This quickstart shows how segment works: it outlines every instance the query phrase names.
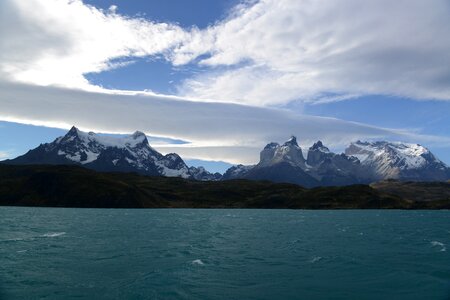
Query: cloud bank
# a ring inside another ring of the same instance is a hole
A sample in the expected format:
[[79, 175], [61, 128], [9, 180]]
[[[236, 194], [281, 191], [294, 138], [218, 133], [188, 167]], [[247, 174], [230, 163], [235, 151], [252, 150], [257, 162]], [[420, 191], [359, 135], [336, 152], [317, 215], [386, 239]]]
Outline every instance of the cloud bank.
[[360, 139], [376, 139], [387, 138], [391, 139], [433, 141], [432, 137], [412, 135], [404, 132], [376, 127], [330, 118], [301, 115], [286, 110], [221, 103], [203, 103], [174, 97], [151, 95], [121, 95], [54, 87], [44, 87], [15, 83], [0, 82], [0, 120], [64, 128], [75, 125], [84, 130], [111, 133], [130, 133], [140, 129], [149, 135], [183, 140], [190, 143], [178, 145], [161, 145], [156, 148], [166, 153], [174, 151], [187, 158], [219, 160], [235, 163], [252, 163], [257, 160], [260, 149], [269, 141], [284, 141], [292, 134], [297, 136], [303, 146], [309, 146], [319, 138], [335, 149], [353, 140]]

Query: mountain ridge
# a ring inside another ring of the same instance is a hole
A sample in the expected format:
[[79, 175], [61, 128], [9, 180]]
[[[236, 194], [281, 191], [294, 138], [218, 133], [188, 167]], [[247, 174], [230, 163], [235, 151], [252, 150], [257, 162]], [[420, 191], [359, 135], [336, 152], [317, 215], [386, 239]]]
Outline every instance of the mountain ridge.
[[306, 150], [306, 157], [295, 136], [291, 136], [287, 141], [281, 144], [274, 142], [268, 143], [260, 153], [260, 161], [254, 165], [238, 165], [230, 167], [224, 174], [208, 172], [204, 167], [189, 167], [177, 153], [163, 155], [151, 147], [145, 134], [140, 131], [121, 137], [112, 137], [81, 131], [74, 126], [63, 136], [59, 137], [52, 142], [43, 144], [14, 159], [3, 161], [7, 164], [25, 165], [30, 164], [77, 165], [100, 172], [135, 172], [142, 175], [155, 176], [178, 177], [203, 181], [212, 181], [237, 179], [266, 180], [283, 183], [294, 183], [308, 188], [319, 186], [340, 186], [356, 184], [369, 184], [377, 181], [390, 179], [420, 181], [445, 181], [450, 179], [450, 168], [441, 161], [426, 148], [418, 144], [382, 141], [372, 142], [355, 141], [350, 144], [342, 154], [334, 153], [319, 140]]

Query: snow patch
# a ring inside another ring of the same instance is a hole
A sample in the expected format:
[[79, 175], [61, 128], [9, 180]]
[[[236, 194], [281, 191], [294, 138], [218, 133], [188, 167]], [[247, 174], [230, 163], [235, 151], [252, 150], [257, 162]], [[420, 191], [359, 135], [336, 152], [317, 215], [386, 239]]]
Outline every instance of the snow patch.
[[377, 160], [382, 164], [396, 165], [402, 169], [417, 169], [426, 165], [427, 161], [424, 156], [430, 154], [429, 150], [422, 146], [417, 144], [413, 144], [396, 142], [376, 142], [372, 143], [366, 142], [359, 142], [354, 143], [347, 149], [346, 154], [354, 156], [358, 158], [362, 164], [369, 164]]

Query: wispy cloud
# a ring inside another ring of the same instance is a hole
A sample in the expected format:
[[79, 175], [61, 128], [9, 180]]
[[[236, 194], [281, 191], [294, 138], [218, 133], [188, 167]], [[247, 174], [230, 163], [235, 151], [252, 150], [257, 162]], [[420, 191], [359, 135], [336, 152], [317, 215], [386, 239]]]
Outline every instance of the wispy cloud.
[[103, 71], [122, 66], [113, 62], [116, 58], [139, 57], [160, 54], [177, 44], [185, 38], [186, 32], [178, 26], [164, 23], [156, 23], [138, 18], [131, 18], [117, 14], [115, 8], [104, 11], [85, 4], [79, 0], [37, 0], [23, 1], [5, 0], [0, 2], [0, 77], [12, 79], [23, 82], [45, 85], [55, 85], [92, 89], [92, 87], [83, 75], [87, 73]]
[[120, 15], [116, 7], [106, 10], [101, 10], [77, 0], [3, 0], [0, 5], [0, 77], [44, 85], [56, 85], [94, 90], [83, 75], [92, 72], [99, 72], [122, 66], [113, 62], [121, 58], [131, 62], [133, 57], [158, 55], [164, 57], [175, 65], [198, 63], [207, 67], [201, 74], [186, 79], [179, 89], [179, 94], [196, 100], [221, 101], [271, 106], [286, 103], [290, 101], [323, 102], [337, 101], [365, 94], [396, 95], [418, 99], [450, 100], [450, 3], [445, 0], [422, 1], [418, 0], [371, 0], [367, 1], [351, 0], [316, 2], [307, 0], [274, 0], [244, 1], [233, 9], [227, 18], [205, 29], [183, 28], [175, 24], [159, 23], [140, 18]]
[[[174, 51], [174, 63], [182, 64], [201, 55], [210, 55], [199, 62], [217, 69], [188, 80], [179, 88], [182, 94], [207, 99], [217, 99], [263, 105], [281, 104], [295, 100], [314, 102], [338, 101], [358, 95], [374, 94], [383, 95], [396, 95], [418, 99], [450, 100], [450, 45], [450, 3], [445, 0], [422, 1], [418, 0], [405, 0], [393, 1], [387, 0], [365, 1], [353, 0], [329, 1], [289, 0], [263, 0], [247, 5], [242, 5], [227, 19], [213, 27], [192, 35], [191, 42], [184, 43]], [[330, 93], [337, 95], [332, 98], [324, 96]], [[221, 70], [223, 66], [237, 66]]]

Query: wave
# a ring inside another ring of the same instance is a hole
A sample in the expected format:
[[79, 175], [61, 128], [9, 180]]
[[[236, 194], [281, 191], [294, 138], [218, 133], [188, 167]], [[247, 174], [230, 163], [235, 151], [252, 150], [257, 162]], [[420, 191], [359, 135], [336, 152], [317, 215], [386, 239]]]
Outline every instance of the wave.
[[49, 232], [42, 235], [37, 236], [21, 237], [12, 238], [8, 239], [0, 240], [0, 242], [17, 242], [22, 241], [26, 242], [28, 241], [32, 241], [36, 239], [43, 238], [49, 238], [58, 237], [66, 234], [66, 232]]
[[310, 263], [315, 263], [323, 259], [321, 258], [323, 257], [318, 256], [314, 256], [310, 261]]
[[440, 252], [444, 252], [446, 251], [446, 247], [444, 243], [437, 241], [431, 241], [431, 245], [434, 247], [440, 247]]
[[0, 242], [10, 242], [23, 241], [27, 239], [24, 238], [12, 238], [8, 239], [0, 240]]
[[196, 265], [203, 265], [205, 264], [201, 261], [203, 260], [197, 259], [195, 261], [194, 259], [191, 263], [191, 264]]
[[56, 237], [61, 236], [66, 234], [66, 232], [48, 232], [50, 233], [46, 233], [41, 236], [42, 237]]

